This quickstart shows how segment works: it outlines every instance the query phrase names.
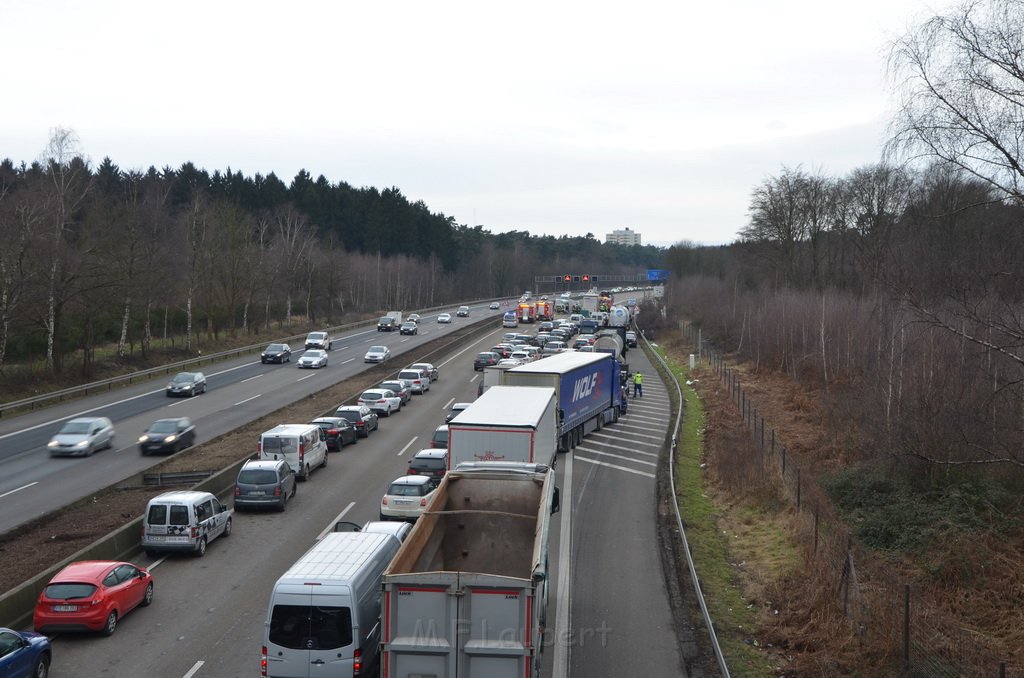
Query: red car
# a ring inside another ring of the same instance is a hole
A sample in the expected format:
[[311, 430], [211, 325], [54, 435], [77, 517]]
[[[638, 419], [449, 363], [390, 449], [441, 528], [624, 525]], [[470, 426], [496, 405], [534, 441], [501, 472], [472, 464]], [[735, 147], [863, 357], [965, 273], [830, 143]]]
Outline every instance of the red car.
[[52, 579], [39, 596], [34, 610], [34, 628], [39, 634], [66, 631], [97, 631], [106, 636], [113, 634], [120, 619], [138, 606], [148, 606], [153, 600], [153, 578], [149, 572], [131, 563], [118, 561], [80, 561], [66, 566]]

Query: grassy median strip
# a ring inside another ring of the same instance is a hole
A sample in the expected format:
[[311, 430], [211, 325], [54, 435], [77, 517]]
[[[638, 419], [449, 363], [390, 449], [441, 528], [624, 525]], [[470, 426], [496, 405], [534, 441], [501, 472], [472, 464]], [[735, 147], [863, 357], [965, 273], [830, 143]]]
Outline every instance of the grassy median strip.
[[[736, 562], [741, 561], [729, 546], [738, 546], [718, 524], [722, 511], [750, 512], [749, 507], [717, 507], [710, 497], [703, 468], [705, 413], [702, 400], [692, 386], [688, 385], [689, 371], [658, 347], [683, 389], [685, 412], [677, 451], [675, 484], [687, 537], [710, 615], [714, 622], [721, 647], [731, 674], [735, 676], [762, 676], [774, 674], [774, 662], [754, 644], [762, 612], [744, 599]], [[747, 523], [749, 517], [736, 514], [736, 522]]]

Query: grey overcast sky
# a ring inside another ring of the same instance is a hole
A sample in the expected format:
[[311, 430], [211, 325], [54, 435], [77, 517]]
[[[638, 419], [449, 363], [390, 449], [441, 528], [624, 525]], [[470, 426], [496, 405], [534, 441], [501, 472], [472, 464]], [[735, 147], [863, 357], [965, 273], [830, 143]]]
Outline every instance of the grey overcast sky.
[[395, 187], [464, 224], [479, 224], [492, 231], [525, 230], [535, 234], [598, 236], [626, 226], [640, 232], [646, 244], [731, 242], [746, 223], [750, 192], [761, 180], [795, 164], [837, 175], [879, 160], [892, 100], [885, 76], [886, 43], [918, 19], [948, 7], [950, 2], [914, 0], [732, 0], [728, 2], [603, 2], [295, 1], [0, 0], [0, 41], [6, 55], [0, 116], [0, 156], [18, 162], [38, 159], [54, 126], [74, 129], [93, 164], [108, 156], [123, 169], [177, 167], [188, 160], [210, 171], [229, 167], [249, 175], [274, 173], [288, 183], [299, 169], [356, 186]]

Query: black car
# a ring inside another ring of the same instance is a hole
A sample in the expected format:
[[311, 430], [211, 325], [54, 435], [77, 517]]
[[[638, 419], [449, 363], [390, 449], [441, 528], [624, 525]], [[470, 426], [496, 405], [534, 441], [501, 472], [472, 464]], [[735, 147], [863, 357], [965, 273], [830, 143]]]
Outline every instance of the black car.
[[166, 395], [169, 397], [181, 395], [193, 396], [206, 392], [207, 386], [206, 378], [202, 372], [184, 372], [176, 375], [166, 386]]
[[412, 395], [411, 382], [401, 379], [397, 379], [381, 382], [376, 388], [390, 390], [402, 398], [402, 405], [408, 405], [412, 400]]
[[389, 316], [385, 316], [378, 319], [377, 332], [382, 332], [386, 331], [389, 332], [393, 331], [399, 327], [396, 319]]
[[498, 353], [490, 351], [478, 353], [474, 359], [474, 370], [479, 371], [483, 370], [486, 367], [496, 365], [501, 358]]
[[409, 461], [409, 466], [407, 470], [407, 475], [424, 475], [432, 477], [438, 480], [444, 477], [447, 471], [448, 449], [422, 449], [414, 455]]
[[160, 419], [152, 423], [139, 439], [140, 452], [144, 455], [152, 453], [173, 453], [191, 446], [195, 441], [195, 428], [187, 417]]
[[325, 433], [328, 450], [339, 451], [345, 444], [353, 444], [357, 442], [358, 434], [357, 430], [353, 424], [347, 419], [342, 417], [322, 417], [309, 422], [321, 428]]
[[418, 335], [418, 326], [416, 322], [410, 321], [401, 324], [400, 329], [400, 334], [403, 335]]
[[378, 429], [379, 425], [378, 415], [368, 407], [361, 405], [354, 405], [350, 406], [341, 406], [335, 411], [335, 416], [347, 419], [357, 430], [359, 437], [368, 437], [371, 431]]
[[266, 348], [261, 355], [261, 363], [265, 364], [270, 363], [279, 363], [290, 362], [292, 353], [289, 345], [284, 343], [273, 343]]

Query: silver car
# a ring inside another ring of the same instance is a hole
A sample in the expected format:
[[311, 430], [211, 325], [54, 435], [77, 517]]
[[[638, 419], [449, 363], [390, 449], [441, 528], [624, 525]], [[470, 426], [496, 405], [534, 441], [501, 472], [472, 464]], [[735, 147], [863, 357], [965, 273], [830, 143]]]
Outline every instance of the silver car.
[[325, 367], [328, 363], [328, 354], [326, 351], [317, 349], [310, 349], [305, 351], [304, 355], [297, 361], [298, 368], [308, 368], [315, 369]]
[[391, 353], [387, 346], [371, 346], [364, 356], [364, 362], [371, 363], [378, 363], [383, 362], [390, 358]]
[[49, 442], [47, 446], [51, 456], [90, 456], [97, 450], [114, 447], [115, 434], [111, 420], [104, 417], [86, 417], [68, 420]]
[[207, 387], [206, 378], [202, 372], [183, 372], [175, 376], [166, 386], [166, 393], [168, 397], [183, 395], [194, 396], [206, 392]]

